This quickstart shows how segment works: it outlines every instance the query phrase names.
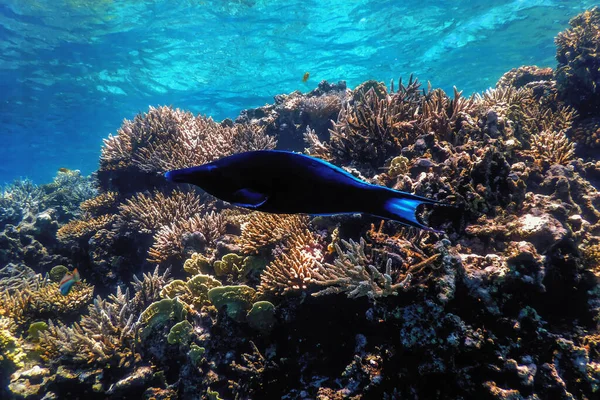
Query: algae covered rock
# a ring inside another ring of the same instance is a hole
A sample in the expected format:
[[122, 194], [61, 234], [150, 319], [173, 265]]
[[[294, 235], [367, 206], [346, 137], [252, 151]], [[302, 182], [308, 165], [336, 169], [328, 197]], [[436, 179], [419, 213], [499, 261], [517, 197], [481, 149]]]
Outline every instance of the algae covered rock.
[[188, 356], [190, 360], [194, 366], [199, 366], [202, 361], [204, 353], [205, 353], [205, 348], [199, 346], [194, 343], [190, 344], [190, 349], [188, 353]]
[[187, 321], [183, 320], [172, 327], [168, 335], [167, 340], [169, 344], [184, 344], [189, 342], [193, 328], [191, 324]]
[[192, 275], [203, 274], [209, 272], [210, 268], [210, 260], [201, 254], [197, 253], [193, 253], [190, 258], [186, 260], [183, 267], [186, 272]]
[[48, 329], [48, 325], [46, 322], [42, 321], [31, 323], [28, 329], [28, 333], [30, 338], [34, 340], [35, 340], [39, 339], [39, 335], [41, 331], [44, 331]]
[[249, 326], [263, 333], [267, 333], [271, 331], [276, 322], [275, 313], [275, 306], [271, 302], [265, 301], [258, 301], [252, 305], [251, 310], [247, 314], [246, 318]]
[[208, 293], [209, 299], [216, 308], [219, 309], [226, 306], [226, 312], [229, 317], [239, 322], [243, 321], [249, 309], [251, 309], [253, 301], [256, 295], [256, 291], [251, 287], [244, 285], [238, 285], [236, 286], [224, 286], [211, 289]]
[[63, 278], [68, 271], [69, 273], [69, 269], [66, 266], [62, 265], [58, 265], [54, 267], [50, 270], [49, 277], [53, 282], [55, 282], [59, 283]]
[[157, 302], [153, 303], [144, 310], [140, 316], [139, 320], [143, 328], [141, 334], [142, 339], [148, 335], [155, 328], [162, 325], [171, 320], [179, 322], [185, 318], [187, 311], [182, 303], [176, 298], [174, 299], [164, 299]]

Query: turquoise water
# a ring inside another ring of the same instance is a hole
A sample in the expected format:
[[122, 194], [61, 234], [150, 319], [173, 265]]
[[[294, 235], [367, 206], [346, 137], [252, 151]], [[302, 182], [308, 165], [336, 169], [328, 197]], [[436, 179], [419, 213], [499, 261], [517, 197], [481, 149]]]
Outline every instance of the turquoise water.
[[[150, 105], [168, 104], [218, 118], [235, 117], [241, 109], [263, 105], [278, 93], [312, 90], [320, 80], [347, 81], [350, 88], [368, 79], [387, 81], [412, 74], [448, 91], [454, 85], [468, 93], [486, 90], [507, 70], [524, 64], [555, 67], [553, 36], [567, 27], [569, 18], [593, 5], [594, 1], [383, 1], [349, 0], [292, 1], [108, 0], [0, 0], [0, 176], [0, 183], [27, 176], [39, 183], [50, 181], [59, 167], [79, 169], [87, 175], [96, 169], [102, 138], [117, 130], [123, 118], [130, 118]], [[311, 78], [304, 84], [301, 77], [308, 70]]]

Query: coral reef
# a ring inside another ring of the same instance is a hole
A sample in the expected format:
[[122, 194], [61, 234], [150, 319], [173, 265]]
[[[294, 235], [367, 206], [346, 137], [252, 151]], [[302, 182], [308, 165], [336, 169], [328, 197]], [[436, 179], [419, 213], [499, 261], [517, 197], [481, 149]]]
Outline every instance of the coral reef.
[[[598, 12], [595, 8], [571, 20], [571, 28], [557, 36], [559, 69], [524, 66], [507, 72], [493, 89], [465, 98], [457, 88], [449, 94], [411, 78], [394, 86], [368, 80], [353, 90], [323, 82], [312, 92], [276, 96], [275, 104], [243, 111], [237, 119], [220, 122], [168, 107], [153, 108], [127, 122], [104, 143], [97, 179], [92, 182], [73, 171], [61, 171], [53, 183], [38, 187], [25, 180], [4, 188], [0, 197], [0, 377], [2, 398], [151, 398], [212, 399], [315, 398], [319, 399], [596, 398], [600, 387], [600, 161], [597, 153], [584, 151], [597, 147], [600, 115], [595, 107], [594, 68], [598, 62]], [[166, 169], [194, 165], [247, 149], [271, 148], [300, 150], [329, 161], [370, 182], [452, 203], [457, 208], [425, 207], [418, 214], [437, 231], [420, 231], [365, 215], [320, 216], [268, 214], [237, 209], [185, 185], [176, 188], [160, 176]], [[63, 275], [77, 266], [84, 280], [63, 297], [56, 288]], [[573, 96], [580, 92], [586, 95], [585, 105]]]
[[555, 74], [560, 97], [566, 102], [579, 110], [582, 115], [587, 116], [597, 112], [600, 102], [600, 96], [597, 91], [600, 84], [600, 62], [598, 56], [600, 49], [600, 9], [596, 7], [571, 19], [569, 23], [571, 27], [558, 34], [555, 40], [557, 47], [557, 57], [558, 64]]

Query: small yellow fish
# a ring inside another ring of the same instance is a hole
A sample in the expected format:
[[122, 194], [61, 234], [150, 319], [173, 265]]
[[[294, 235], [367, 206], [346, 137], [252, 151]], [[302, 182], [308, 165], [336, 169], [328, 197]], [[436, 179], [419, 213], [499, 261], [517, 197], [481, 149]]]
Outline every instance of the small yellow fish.
[[310, 76], [310, 73], [309, 72], [305, 72], [302, 79], [302, 82], [307, 82]]
[[59, 172], [64, 173], [69, 173], [70, 171], [70, 169], [62, 167], [58, 169]]

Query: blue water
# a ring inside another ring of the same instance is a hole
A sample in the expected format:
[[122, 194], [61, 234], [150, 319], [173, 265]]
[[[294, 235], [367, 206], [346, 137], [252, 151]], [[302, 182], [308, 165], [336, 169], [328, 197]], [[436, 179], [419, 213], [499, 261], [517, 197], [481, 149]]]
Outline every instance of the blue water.
[[[345, 80], [351, 88], [369, 78], [384, 81], [415, 73], [418, 78], [448, 91], [455, 85], [468, 94], [491, 87], [505, 71], [523, 64], [555, 67], [553, 37], [568, 26], [568, 19], [596, 2], [567, 0], [458, 1], [280, 0], [0, 0], [0, 183], [27, 176], [39, 184], [49, 181], [60, 167], [79, 169], [87, 175], [97, 168], [102, 139], [117, 130], [123, 118], [130, 118], [150, 105], [168, 104], [221, 119], [236, 116], [241, 109], [263, 105], [280, 93], [311, 90], [323, 79], [334, 82]], [[301, 82], [305, 71], [311, 72], [309, 82]]]

